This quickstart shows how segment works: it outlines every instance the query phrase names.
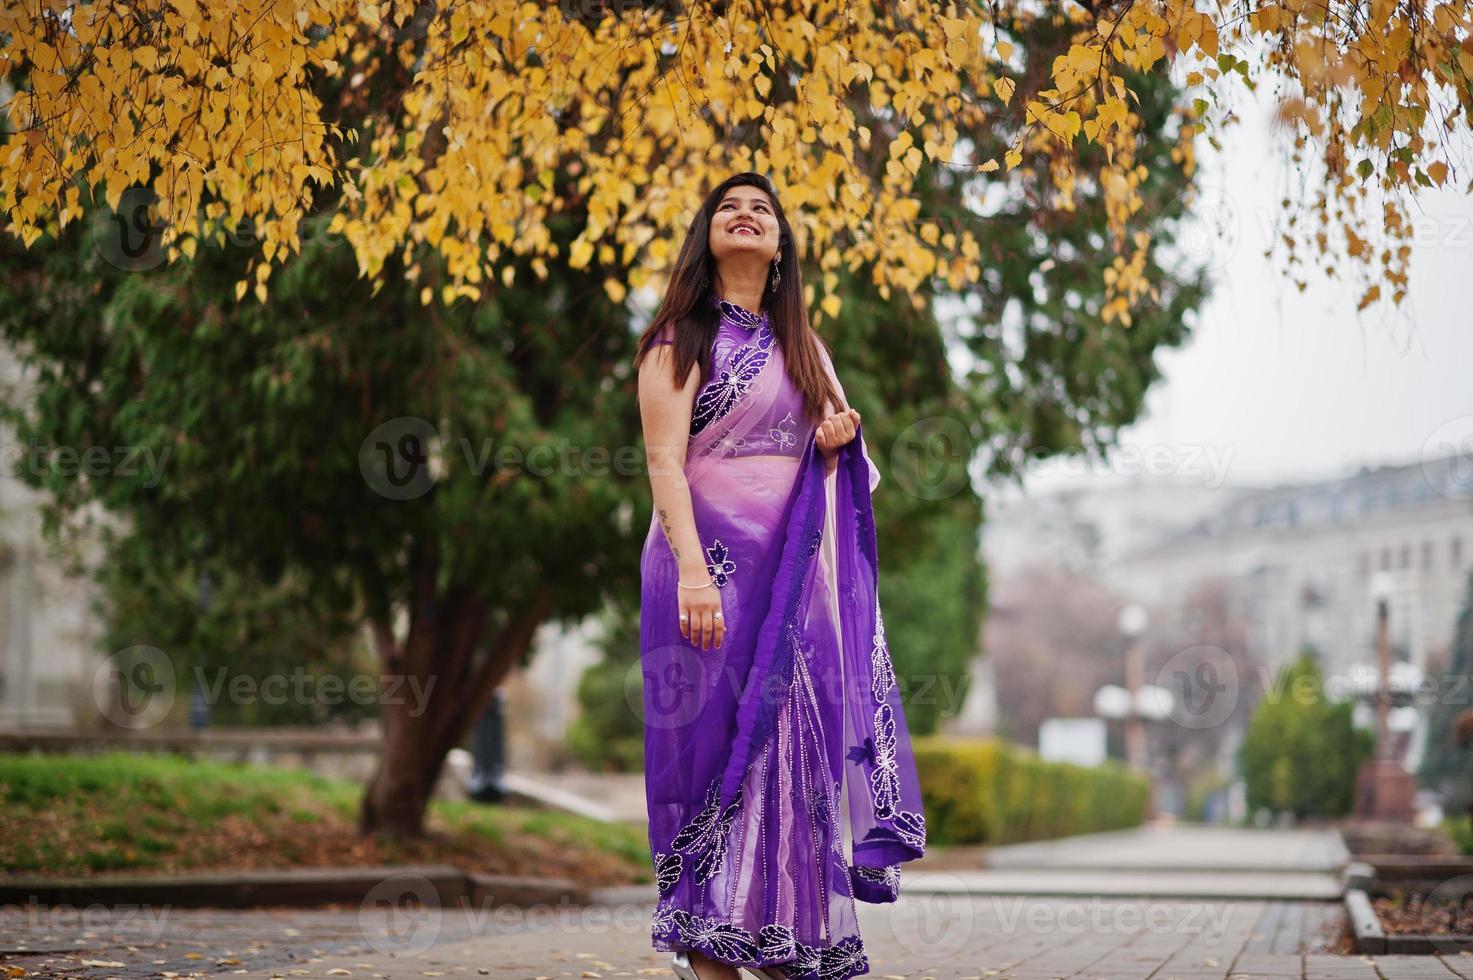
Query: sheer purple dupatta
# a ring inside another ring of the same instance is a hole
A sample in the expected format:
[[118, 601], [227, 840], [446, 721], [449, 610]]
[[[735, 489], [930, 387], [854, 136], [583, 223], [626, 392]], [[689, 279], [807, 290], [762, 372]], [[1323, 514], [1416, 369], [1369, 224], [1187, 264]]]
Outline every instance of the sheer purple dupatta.
[[[898, 864], [923, 856], [925, 843], [924, 810], [897, 678], [889, 654], [878, 597], [878, 561], [871, 501], [872, 478], [878, 474], [862, 443], [862, 424], [854, 440], [841, 448], [835, 473], [826, 477], [823, 456], [810, 436], [794, 489], [770, 603], [757, 634], [751, 670], [737, 706], [737, 731], [724, 772], [720, 801], [723, 806], [736, 799], [748, 767], [772, 732], [773, 718], [792, 682], [795, 656], [804, 655], [819, 667], [808, 672], [840, 687], [842, 716], [823, 718], [830, 740], [842, 732], [842, 755], [834, 758], [830, 774], [836, 785], [843, 771], [854, 867], [889, 873], [882, 882], [860, 872], [853, 877], [855, 899], [884, 903], [898, 898]], [[819, 629], [804, 632], [800, 624], [837, 622], [837, 632]]]

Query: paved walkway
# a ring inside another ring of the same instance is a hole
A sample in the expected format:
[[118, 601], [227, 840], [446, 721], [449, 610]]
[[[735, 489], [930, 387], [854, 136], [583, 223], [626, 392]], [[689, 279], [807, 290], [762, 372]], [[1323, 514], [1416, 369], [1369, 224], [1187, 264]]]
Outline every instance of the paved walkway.
[[[902, 873], [902, 900], [892, 905], [860, 905], [860, 923], [875, 980], [1346, 980], [1473, 980], [1473, 956], [1346, 956], [1346, 920], [1339, 901], [1298, 897], [1290, 884], [1331, 880], [1344, 856], [1334, 833], [1176, 827], [1084, 836], [981, 852], [931, 856]], [[265, 977], [365, 977], [485, 976], [514, 980], [556, 980], [646, 976], [673, 979], [667, 957], [648, 944], [653, 886], [600, 890], [590, 906], [406, 908], [393, 901], [335, 910], [40, 909], [9, 907], [0, 910], [0, 978], [10, 966], [28, 971], [17, 976], [111, 977], [243, 975]]]
[[[487, 976], [509, 980], [633, 977], [673, 978], [666, 955], [649, 948], [647, 903], [519, 910], [466, 908], [412, 913], [382, 909], [327, 911], [252, 911], [178, 910], [128, 917], [96, 913], [89, 924], [61, 921], [54, 930], [10, 906], [0, 912], [7, 947], [26, 940], [51, 952], [7, 956], [0, 966], [26, 969], [25, 976], [112, 977], [243, 975], [257, 977], [361, 977]], [[1473, 980], [1473, 956], [1365, 957], [1330, 955], [1338, 928], [1330, 903], [1148, 901], [935, 895], [906, 897], [892, 906], [861, 905], [860, 922], [876, 980], [1053, 980], [1215, 980], [1263, 978], [1313, 980], [1423, 980]]]
[[1331, 873], [1288, 872], [1284, 873], [1179, 870], [1149, 871], [1047, 868], [967, 872], [929, 872], [901, 873], [905, 891], [995, 895], [1070, 896], [1087, 895], [1152, 898], [1250, 898], [1334, 900], [1342, 896], [1341, 882]]
[[1181, 824], [1139, 828], [999, 847], [941, 850], [902, 872], [903, 888], [909, 892], [945, 892], [974, 894], [1144, 897], [1335, 900], [1342, 892], [1338, 869], [1349, 859], [1342, 840], [1334, 831], [1230, 828]]
[[988, 851], [988, 868], [1058, 867], [1104, 869], [1219, 870], [1246, 871], [1332, 871], [1350, 858], [1339, 833], [1322, 829], [1237, 828], [1187, 824], [1151, 825], [1114, 832], [1083, 835], [1054, 840], [994, 847]]
[[503, 776], [503, 786], [513, 794], [543, 805], [601, 820], [646, 824], [648, 816], [644, 773], [599, 773], [571, 769], [563, 772], [554, 773], [508, 770]]

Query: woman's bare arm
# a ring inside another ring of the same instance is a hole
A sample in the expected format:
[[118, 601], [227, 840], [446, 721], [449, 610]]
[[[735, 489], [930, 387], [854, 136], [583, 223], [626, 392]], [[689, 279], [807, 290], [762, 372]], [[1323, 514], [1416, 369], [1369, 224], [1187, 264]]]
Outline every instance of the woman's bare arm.
[[680, 581], [691, 586], [711, 580], [694, 520], [690, 490], [684, 474], [684, 468], [694, 397], [699, 384], [698, 369], [693, 366], [682, 386], [677, 388], [673, 381], [673, 344], [660, 344], [651, 348], [638, 372], [638, 394], [654, 510], [680, 569]]

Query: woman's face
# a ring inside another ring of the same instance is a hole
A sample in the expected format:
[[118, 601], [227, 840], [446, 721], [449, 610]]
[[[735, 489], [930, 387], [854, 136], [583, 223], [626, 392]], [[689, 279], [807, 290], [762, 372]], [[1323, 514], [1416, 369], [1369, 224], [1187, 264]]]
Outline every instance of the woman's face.
[[708, 245], [718, 264], [731, 260], [768, 263], [774, 258], [780, 242], [780, 227], [771, 199], [761, 189], [751, 186], [736, 186], [727, 191], [712, 215]]

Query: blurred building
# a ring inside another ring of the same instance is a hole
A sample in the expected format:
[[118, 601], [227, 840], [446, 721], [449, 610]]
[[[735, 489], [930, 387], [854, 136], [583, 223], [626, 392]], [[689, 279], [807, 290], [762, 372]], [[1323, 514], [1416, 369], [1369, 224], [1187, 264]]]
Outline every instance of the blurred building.
[[1364, 468], [1346, 477], [1239, 492], [1189, 528], [1123, 554], [1108, 564], [1112, 584], [1138, 601], [1157, 607], [1174, 607], [1206, 577], [1225, 578], [1252, 631], [1250, 654], [1272, 669], [1292, 660], [1303, 645], [1320, 650], [1327, 673], [1375, 662], [1373, 575], [1382, 571], [1391, 577], [1390, 622], [1393, 657], [1425, 672], [1449, 651], [1473, 556], [1473, 484], [1456, 468], [1467, 461], [1450, 457], [1402, 465]]
[[1204, 521], [1247, 491], [1234, 487], [1214, 487], [1183, 478], [1137, 476], [1115, 482], [1076, 486], [1035, 494], [1025, 494], [1012, 485], [995, 488], [988, 496], [988, 516], [982, 537], [989, 574], [995, 578], [1011, 576], [1029, 563], [1044, 562], [1072, 572], [1104, 580], [1124, 557], [1172, 539]]
[[[1387, 588], [1394, 679], [1413, 686], [1417, 677], [1445, 686], [1436, 673], [1449, 654], [1473, 565], [1473, 468], [1466, 457], [1453, 456], [1359, 469], [1343, 476], [1264, 487], [1140, 477], [1004, 499], [991, 506], [983, 543], [992, 579], [992, 626], [1009, 621], [1008, 595], [1036, 603], [1041, 577], [1029, 567], [1041, 564], [1089, 578], [1124, 602], [1138, 602], [1151, 610], [1153, 624], [1175, 643], [1188, 642], [1203, 594], [1220, 597], [1223, 621], [1232, 628], [1194, 641], [1207, 644], [1230, 643], [1235, 662], [1265, 668], [1265, 680], [1307, 646], [1315, 650], [1326, 679], [1347, 694], [1375, 681], [1375, 586], [1379, 577]], [[1118, 655], [1120, 641], [1109, 626], [1090, 632], [1060, 578], [1046, 599], [1071, 626], [1070, 639], [1060, 648], [1056, 623], [1033, 614], [1037, 635], [1008, 635], [1007, 642], [1035, 660], [1058, 658], [1058, 662], [1029, 665], [1041, 675], [1082, 672], [1079, 647], [1110, 658]], [[1014, 714], [1062, 707], [1057, 679], [1040, 679], [1037, 690], [995, 690], [988, 672], [976, 671], [964, 716], [973, 720], [1003, 707], [1003, 723], [1020, 721]], [[1427, 738], [1425, 703], [1392, 711], [1402, 764], [1415, 771]], [[1219, 766], [1229, 765], [1241, 719], [1220, 731]], [[1369, 727], [1375, 718], [1369, 703], [1356, 708], [1356, 724]], [[1031, 683], [1014, 676], [1012, 687]]]
[[[42, 538], [40, 497], [19, 479], [24, 467], [32, 464], [31, 448], [20, 445], [12, 429], [0, 424], [0, 727], [70, 727], [91, 705], [91, 678], [101, 659], [96, 651], [100, 628], [92, 607], [97, 592], [89, 579], [67, 576], [65, 569], [73, 555], [60, 554]], [[16, 362], [0, 348], [0, 397], [12, 402], [26, 396]]]

